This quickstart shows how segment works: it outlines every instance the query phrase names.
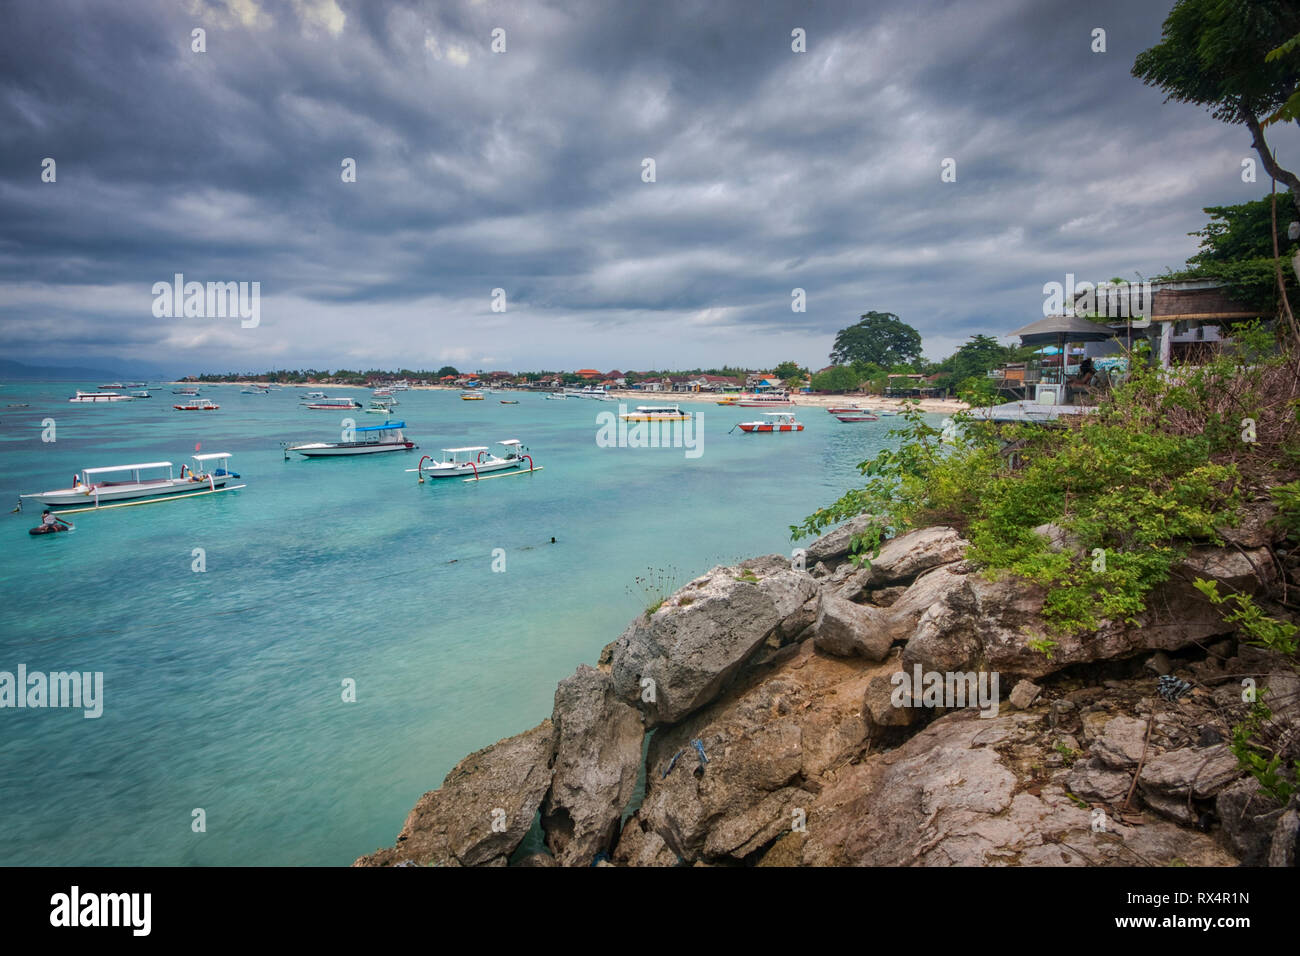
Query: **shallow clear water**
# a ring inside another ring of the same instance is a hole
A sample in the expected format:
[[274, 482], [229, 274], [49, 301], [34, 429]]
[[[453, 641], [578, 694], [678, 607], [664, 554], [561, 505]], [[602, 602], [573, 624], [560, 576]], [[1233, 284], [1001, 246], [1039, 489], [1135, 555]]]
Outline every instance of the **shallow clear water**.
[[[0, 864], [344, 864], [393, 840], [412, 804], [467, 753], [532, 726], [550, 713], [555, 683], [598, 654], [658, 593], [645, 594], [638, 576], [667, 593], [716, 564], [792, 548], [788, 527], [859, 480], [854, 465], [885, 445], [892, 421], [842, 425], [816, 407], [798, 413], [808, 430], [798, 435], [746, 435], [728, 428], [763, 411], [690, 403], [703, 417], [703, 455], [691, 461], [681, 449], [598, 448], [596, 416], [618, 404], [512, 395], [520, 405], [460, 401], [455, 392], [403, 392], [397, 409], [418, 452], [326, 460], [284, 460], [280, 440], [336, 439], [342, 414], [301, 409], [302, 389], [243, 396], [237, 387], [204, 387], [219, 412], [174, 412], [170, 388], [154, 389], [154, 399], [95, 406], [67, 404], [75, 384], [0, 387], [0, 502], [67, 484], [77, 469], [137, 461], [185, 462], [195, 449], [232, 452], [246, 489], [219, 495], [75, 516], [73, 533], [31, 538], [41, 506], [8, 517], [0, 557], [0, 671], [103, 671], [104, 716], [86, 720], [79, 710], [0, 709]], [[471, 484], [448, 480], [418, 485], [411, 469], [425, 452], [506, 438], [523, 439], [543, 472]], [[40, 441], [44, 418], [55, 419], [57, 442]], [[206, 811], [207, 832], [191, 832], [193, 809]], [[356, 680], [356, 703], [341, 700], [345, 678]], [[192, 571], [194, 548], [205, 550], [206, 572]], [[493, 571], [494, 549], [504, 549], [505, 571]], [[369, 396], [364, 390], [325, 389], [331, 395]], [[359, 426], [380, 420], [357, 410]]]

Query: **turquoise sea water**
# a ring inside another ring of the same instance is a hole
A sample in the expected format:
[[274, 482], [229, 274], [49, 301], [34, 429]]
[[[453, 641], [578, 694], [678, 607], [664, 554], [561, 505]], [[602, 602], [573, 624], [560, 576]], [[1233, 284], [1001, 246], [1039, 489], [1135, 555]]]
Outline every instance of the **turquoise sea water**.
[[[218, 412], [174, 412], [171, 388], [153, 389], [153, 399], [92, 406], [67, 403], [76, 385], [6, 384], [0, 391], [0, 501], [9, 509], [21, 494], [66, 487], [77, 469], [142, 461], [186, 462], [195, 449], [235, 452], [231, 465], [248, 487], [219, 495], [75, 516], [73, 533], [31, 538], [41, 506], [6, 518], [0, 557], [0, 671], [103, 671], [104, 716], [86, 720], [79, 710], [0, 709], [0, 864], [340, 865], [393, 841], [410, 807], [464, 755], [549, 716], [555, 684], [601, 651], [650, 602], [637, 577], [672, 590], [716, 564], [793, 548], [787, 527], [860, 480], [853, 465], [887, 444], [892, 421], [842, 425], [816, 407], [799, 411], [805, 433], [749, 436], [729, 428], [762, 412], [689, 402], [683, 408], [703, 414], [703, 455], [692, 461], [681, 449], [598, 448], [596, 416], [618, 404], [515, 394], [462, 403], [455, 392], [406, 391], [396, 412], [420, 451], [330, 460], [283, 459], [281, 440], [337, 440], [342, 413], [301, 409], [302, 389], [245, 396], [234, 386], [202, 388]], [[505, 437], [524, 440], [543, 472], [469, 485], [453, 479], [419, 485], [405, 470], [444, 446], [489, 444]], [[206, 833], [191, 831], [193, 809], [206, 811]], [[56, 442], [40, 441], [45, 418], [55, 419]], [[346, 678], [356, 680], [356, 703], [341, 699]], [[205, 550], [206, 572], [192, 571], [196, 547]], [[366, 401], [366, 390], [322, 389]], [[494, 549], [504, 549], [505, 571], [493, 571]], [[358, 426], [382, 420], [356, 410]]]

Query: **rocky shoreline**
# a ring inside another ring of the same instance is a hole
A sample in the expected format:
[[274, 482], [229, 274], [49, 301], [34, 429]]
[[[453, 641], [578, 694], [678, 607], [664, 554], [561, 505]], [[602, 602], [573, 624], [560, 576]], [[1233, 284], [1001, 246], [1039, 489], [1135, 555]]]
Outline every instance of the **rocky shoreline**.
[[[354, 865], [631, 865], [1296, 865], [1300, 810], [1295, 795], [1283, 806], [1263, 792], [1227, 747], [1232, 727], [1246, 715], [1242, 680], [1267, 688], [1275, 726], [1300, 733], [1300, 678], [1282, 656], [1243, 644], [1190, 581], [1201, 576], [1256, 594], [1284, 575], [1297, 584], [1295, 564], [1281, 566], [1265, 519], [1224, 531], [1226, 546], [1198, 546], [1155, 594], [1137, 624], [1107, 623], [1095, 633], [1059, 642], [1049, 657], [1029, 644], [1042, 631], [1042, 592], [1015, 578], [990, 579], [965, 560], [966, 541], [952, 528], [925, 528], [889, 541], [868, 567], [848, 561], [853, 522], [810, 544], [800, 562], [773, 555], [712, 569], [633, 621], [599, 659], [558, 684], [552, 716], [535, 727], [469, 755], [414, 806], [394, 845], [358, 859]], [[912, 685], [922, 675], [947, 675], [948, 697]], [[518, 848], [537, 824], [549, 852], [523, 855]], [[970, 677], [970, 697], [952, 698], [953, 674]], [[1071, 547], [1055, 528], [1042, 528], [1057, 547]]]

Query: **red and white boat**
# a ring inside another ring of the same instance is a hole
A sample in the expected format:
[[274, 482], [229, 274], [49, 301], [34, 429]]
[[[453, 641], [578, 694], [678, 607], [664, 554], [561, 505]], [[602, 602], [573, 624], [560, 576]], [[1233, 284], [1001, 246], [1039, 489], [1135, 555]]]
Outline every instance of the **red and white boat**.
[[871, 413], [869, 409], [865, 409], [856, 403], [851, 405], [833, 406], [828, 406], [826, 410], [830, 415], [848, 414]]
[[778, 413], [766, 413], [763, 421], [744, 422], [738, 423], [738, 427], [747, 433], [774, 432], [796, 432], [804, 430], [804, 425], [796, 420], [793, 413], [785, 412]]
[[879, 421], [879, 416], [864, 410], [864, 411], [847, 414], [837, 414], [835, 417], [841, 422], [847, 423], [860, 422], [872, 422]]
[[204, 398], [197, 398], [185, 404], [174, 404], [174, 409], [179, 410], [218, 410], [220, 406], [208, 399]]

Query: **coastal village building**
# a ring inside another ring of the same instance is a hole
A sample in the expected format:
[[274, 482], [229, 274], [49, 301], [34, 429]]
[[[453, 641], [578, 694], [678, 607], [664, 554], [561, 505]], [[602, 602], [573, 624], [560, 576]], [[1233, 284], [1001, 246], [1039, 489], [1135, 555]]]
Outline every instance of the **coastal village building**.
[[1022, 336], [1022, 344], [1041, 346], [1029, 361], [1007, 364], [988, 373], [998, 389], [1012, 400], [1029, 400], [1043, 405], [1076, 402], [1081, 395], [1069, 386], [1069, 380], [1078, 376], [1082, 361], [1091, 359], [1095, 368], [1104, 373], [1099, 379], [1104, 388], [1112, 374], [1121, 374], [1127, 362], [1126, 353], [1145, 339], [1149, 344], [1151, 358], [1163, 368], [1202, 364], [1228, 341], [1226, 329], [1232, 322], [1269, 318], [1233, 298], [1223, 283], [1216, 280], [1155, 280], [1145, 284], [1134, 284], [1096, 290], [1094, 308], [1083, 307], [1083, 296], [1076, 293], [1074, 315], [1054, 317], [1062, 321], [1076, 322], [1086, 313], [1093, 327], [1081, 326], [1084, 331], [1063, 333], [1054, 344], [1044, 341], [1052, 336]]

